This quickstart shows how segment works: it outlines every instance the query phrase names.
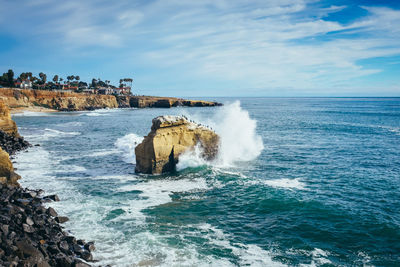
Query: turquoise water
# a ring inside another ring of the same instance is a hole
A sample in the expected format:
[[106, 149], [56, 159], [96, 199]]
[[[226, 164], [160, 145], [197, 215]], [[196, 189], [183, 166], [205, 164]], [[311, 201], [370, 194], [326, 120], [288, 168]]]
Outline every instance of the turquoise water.
[[[300, 266], [399, 266], [400, 260], [400, 99], [378, 98], [321, 98], [242, 98], [240, 104], [232, 99], [217, 99], [226, 103], [225, 107], [157, 109], [121, 109], [86, 112], [46, 114], [28, 113], [14, 117], [23, 135], [32, 143], [41, 145], [18, 155], [15, 165], [23, 178], [22, 185], [32, 188], [43, 188], [48, 193], [57, 193], [63, 201], [50, 204], [70, 219], [65, 227], [79, 237], [97, 242], [95, 257], [103, 264], [119, 266]], [[152, 118], [166, 114], [183, 114], [212, 127], [221, 135], [223, 144], [221, 154], [216, 162], [204, 163], [194, 155], [188, 155], [180, 164], [180, 170], [176, 175], [150, 176], [134, 174], [134, 146], [149, 132]]]

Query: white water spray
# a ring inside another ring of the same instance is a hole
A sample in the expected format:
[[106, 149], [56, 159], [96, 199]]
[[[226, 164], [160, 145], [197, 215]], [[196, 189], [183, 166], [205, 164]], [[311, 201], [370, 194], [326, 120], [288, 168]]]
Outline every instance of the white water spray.
[[125, 162], [135, 164], [136, 162], [135, 151], [135, 147], [143, 141], [143, 137], [141, 137], [135, 134], [131, 133], [120, 138], [115, 142], [115, 146], [120, 150], [122, 151], [124, 156], [123, 157]]
[[247, 111], [242, 109], [238, 100], [234, 102], [226, 105], [219, 110], [211, 120], [209, 119], [198, 118], [195, 120], [211, 126], [221, 138], [219, 152], [217, 158], [212, 162], [206, 162], [201, 157], [201, 149], [198, 147], [181, 155], [177, 167], [178, 171], [188, 167], [194, 167], [209, 164], [220, 167], [227, 167], [234, 166], [235, 163], [249, 161], [253, 160], [259, 156], [264, 147], [261, 136], [258, 135], [256, 131], [257, 124], [256, 120], [252, 119]]

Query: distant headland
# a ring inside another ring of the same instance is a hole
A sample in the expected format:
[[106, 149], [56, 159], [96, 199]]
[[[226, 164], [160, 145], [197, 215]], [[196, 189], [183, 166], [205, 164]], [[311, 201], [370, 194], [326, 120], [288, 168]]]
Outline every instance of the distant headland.
[[76, 75], [67, 76], [65, 80], [54, 74], [52, 81], [47, 81], [47, 75], [43, 73], [39, 73], [39, 78], [33, 76], [31, 72], [23, 72], [15, 79], [14, 72], [10, 69], [0, 77], [0, 97], [8, 106], [12, 112], [18, 112], [23, 110], [40, 111], [75, 111], [90, 110], [106, 108], [168, 108], [182, 106], [195, 107], [218, 106], [223, 105], [217, 102], [198, 100], [190, 100], [172, 97], [142, 96], [132, 94], [132, 78], [126, 78], [120, 79], [120, 83], [118, 87], [111, 85], [109, 80], [102, 81], [100, 78], [94, 80], [89, 84], [80, 80], [80, 77]]

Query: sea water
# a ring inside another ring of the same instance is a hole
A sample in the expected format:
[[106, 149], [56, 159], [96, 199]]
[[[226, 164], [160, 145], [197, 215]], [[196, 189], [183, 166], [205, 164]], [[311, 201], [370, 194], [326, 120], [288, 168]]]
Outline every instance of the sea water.
[[[394, 266], [400, 263], [400, 98], [246, 98], [238, 99], [217, 99], [225, 103], [223, 107], [155, 109], [118, 109], [62, 113], [26, 113], [14, 116], [22, 135], [32, 144], [41, 144], [18, 154], [15, 160], [17, 171], [22, 177], [21, 184], [26, 187], [44, 189], [47, 194], [58, 194], [62, 201], [49, 204], [71, 220], [64, 227], [78, 238], [96, 242], [95, 255], [99, 265], [128, 266], [294, 266]], [[212, 128], [221, 136], [221, 149], [216, 161], [207, 162], [199, 157], [199, 148], [182, 156], [176, 174], [158, 176], [135, 174], [135, 147], [150, 130], [152, 118], [166, 114], [183, 115]]]

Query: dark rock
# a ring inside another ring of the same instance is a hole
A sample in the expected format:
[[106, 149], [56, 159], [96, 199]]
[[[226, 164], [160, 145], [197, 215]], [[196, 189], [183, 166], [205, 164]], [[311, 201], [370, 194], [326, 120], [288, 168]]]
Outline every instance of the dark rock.
[[14, 155], [16, 153], [15, 152], [23, 150], [31, 146], [27, 141], [25, 141], [23, 137], [15, 136], [9, 134], [1, 130], [0, 131], [0, 147], [4, 150], [10, 155]]
[[67, 257], [61, 254], [59, 254], [56, 259], [57, 265], [55, 266], [60, 267], [72, 267], [73, 265], [73, 259], [71, 257]]
[[24, 232], [31, 233], [33, 233], [35, 231], [34, 228], [29, 225], [25, 224], [22, 224], [22, 225]]
[[[67, 232], [64, 232], [60, 224], [68, 220], [66, 216], [58, 216], [57, 212], [52, 208], [44, 208], [43, 201], [39, 195], [43, 192], [32, 190], [24, 189], [17, 186], [1, 185], [0, 188], [0, 266], [36, 266], [40, 267], [59, 266], [89, 266], [83, 261], [92, 261], [93, 259], [91, 252], [94, 248], [93, 242], [86, 243], [82, 240], [77, 241], [75, 237], [69, 236]], [[54, 194], [49, 201], [57, 199]]]
[[51, 207], [50, 206], [47, 210], [47, 214], [53, 217], [56, 217], [58, 215], [56, 211]]
[[90, 265], [81, 261], [77, 261], [79, 260], [76, 261], [74, 266], [77, 267], [90, 267]]
[[93, 256], [92, 255], [89, 251], [85, 250], [81, 253], [80, 254], [81, 258], [85, 260], [86, 261], [91, 261], [93, 260]]
[[3, 232], [4, 236], [7, 236], [9, 232], [9, 226], [7, 225], [1, 225], [0, 228], [1, 231]]
[[43, 261], [44, 258], [41, 252], [35, 247], [26, 240], [22, 240], [24, 241], [17, 241], [16, 244], [20, 258], [31, 258], [32, 261], [38, 262]]
[[67, 242], [65, 241], [61, 241], [59, 244], [59, 246], [60, 250], [64, 252], [65, 253], [69, 252], [69, 246]]
[[77, 244], [74, 244], [73, 247], [73, 249], [75, 252], [80, 254], [81, 253], [84, 251], [84, 248], [81, 246]]
[[33, 198], [37, 196], [37, 192], [33, 191], [27, 191], [29, 192], [25, 192], [23, 195], [24, 197], [29, 198]]
[[58, 216], [54, 219], [59, 223], [64, 223], [70, 220], [68, 219], [70, 218], [63, 216]]
[[34, 220], [33, 222], [32, 218], [28, 217], [26, 219], [26, 224], [29, 224], [27, 225], [32, 226], [34, 224]]
[[85, 249], [91, 252], [95, 250], [95, 247], [94, 242], [89, 242], [85, 244], [84, 247]]
[[48, 245], [47, 251], [52, 254], [58, 254], [60, 252], [57, 246], [55, 245], [50, 245], [49, 247]]
[[58, 196], [54, 194], [55, 195], [50, 195], [43, 198], [48, 199], [49, 199], [53, 201], [60, 201], [59, 197]]
[[65, 240], [70, 244], [77, 244], [77, 241], [75, 237], [71, 236], [65, 236], [64, 239]]

